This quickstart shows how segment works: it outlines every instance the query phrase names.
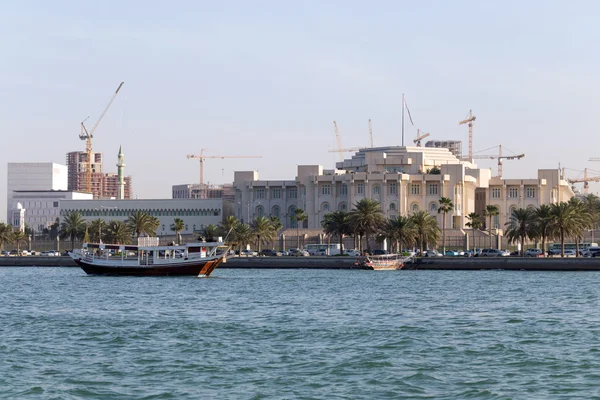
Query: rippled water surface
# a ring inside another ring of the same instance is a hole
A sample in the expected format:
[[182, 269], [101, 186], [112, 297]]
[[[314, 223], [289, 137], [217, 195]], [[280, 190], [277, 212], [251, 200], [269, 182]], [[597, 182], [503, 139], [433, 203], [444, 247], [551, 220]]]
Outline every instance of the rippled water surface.
[[147, 278], [89, 277], [77, 268], [0, 268], [0, 398], [47, 399], [370, 399], [408, 398], [449, 399], [546, 399], [550, 398], [579, 399], [600, 398], [600, 273], [477, 271], [427, 271], [253, 270], [217, 269], [211, 278]]

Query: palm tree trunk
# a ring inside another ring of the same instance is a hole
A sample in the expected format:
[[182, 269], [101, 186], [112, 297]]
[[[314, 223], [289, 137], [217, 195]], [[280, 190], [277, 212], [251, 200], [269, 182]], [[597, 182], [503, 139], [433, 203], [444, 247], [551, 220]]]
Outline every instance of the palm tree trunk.
[[580, 240], [578, 237], [576, 240], [576, 257], [579, 257], [579, 244]]
[[365, 236], [366, 242], [367, 251], [370, 255], [371, 251], [369, 239], [369, 234], [368, 229], [365, 233]]
[[494, 248], [492, 246], [492, 242], [491, 225], [492, 218], [491, 215], [489, 218], [489, 222], [488, 231], [490, 239], [490, 248]]
[[560, 231], [561, 249], [561, 257], [564, 258], [564, 229], [561, 228]]
[[521, 239], [521, 257], [524, 257], [524, 236], [522, 236]]
[[475, 230], [473, 227], [472, 230], [473, 242], [471, 247], [473, 251], [473, 257], [475, 254]]
[[342, 234], [340, 234], [340, 254], [343, 255], [344, 253], [343, 245], [343, 241], [344, 235]]
[[446, 214], [444, 211], [443, 216], [443, 230], [443, 234], [442, 245], [443, 255], [445, 255], [446, 249], [445, 242], [445, 238], [446, 220]]
[[299, 223], [300, 222], [296, 221], [297, 227], [297, 246], [298, 250], [300, 247], [299, 243], [300, 239], [299, 234]]

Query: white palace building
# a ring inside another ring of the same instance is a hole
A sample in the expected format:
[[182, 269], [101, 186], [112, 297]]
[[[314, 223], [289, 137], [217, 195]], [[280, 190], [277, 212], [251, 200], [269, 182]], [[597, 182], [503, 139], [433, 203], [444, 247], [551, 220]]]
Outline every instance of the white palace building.
[[236, 217], [247, 222], [258, 216], [278, 216], [286, 228], [294, 228], [295, 223], [289, 219], [296, 207], [302, 208], [309, 218], [303, 224], [303, 228], [319, 229], [325, 213], [337, 210], [351, 210], [356, 202], [364, 198], [370, 198], [379, 201], [386, 217], [409, 214], [418, 210], [426, 210], [436, 217], [440, 226], [442, 217], [437, 211], [440, 197], [450, 197], [455, 209], [447, 215], [446, 226], [451, 229], [463, 229], [468, 221], [465, 217], [473, 211], [481, 215], [486, 205], [491, 204], [498, 206], [501, 214], [492, 222], [493, 228], [503, 228], [509, 219], [512, 209], [570, 200], [574, 194], [568, 182], [561, 177], [558, 169], [539, 169], [537, 178], [521, 179], [504, 179], [493, 177], [490, 169], [480, 169], [474, 163], [460, 159], [445, 148], [391, 146], [361, 149], [350, 158], [336, 164], [336, 170], [325, 170], [320, 165], [299, 165], [295, 180], [260, 180], [256, 171], [236, 171], [234, 175]]

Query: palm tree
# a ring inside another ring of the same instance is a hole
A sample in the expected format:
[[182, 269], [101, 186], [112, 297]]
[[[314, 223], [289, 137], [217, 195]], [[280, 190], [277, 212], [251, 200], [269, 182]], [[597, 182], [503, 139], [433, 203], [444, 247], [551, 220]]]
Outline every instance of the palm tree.
[[399, 254], [404, 246], [404, 245], [413, 246], [417, 240], [417, 232], [411, 218], [406, 216], [399, 216], [388, 219], [384, 230], [390, 239], [396, 242], [396, 250]]
[[439, 234], [440, 230], [436, 218], [424, 210], [420, 210], [413, 213], [410, 217], [415, 228], [419, 242], [420, 254], [423, 255], [424, 243], [436, 243], [439, 238]]
[[371, 253], [370, 242], [370, 234], [375, 233], [384, 227], [385, 222], [385, 218], [379, 202], [368, 198], [363, 198], [354, 205], [354, 209], [350, 213], [350, 226], [354, 232], [364, 232], [367, 246], [367, 252]]
[[179, 218], [175, 218], [173, 224], [171, 224], [170, 229], [174, 231], [175, 231], [177, 239], [177, 243], [179, 246], [180, 242], [180, 236], [179, 232], [183, 231], [185, 227], [185, 224], [183, 220]]
[[565, 237], [575, 236], [582, 224], [582, 219], [579, 215], [577, 207], [574, 207], [573, 205], [566, 202], [562, 202], [558, 203], [554, 203], [550, 205], [552, 218], [550, 228], [556, 237], [560, 238], [561, 248], [561, 257], [564, 257], [564, 247]]
[[257, 250], [260, 254], [261, 248], [261, 244], [265, 244], [273, 242], [276, 236], [276, 232], [274, 227], [269, 218], [262, 217], [256, 217], [250, 226], [256, 238], [257, 246]]
[[568, 202], [571, 207], [574, 208], [579, 220], [572, 235], [575, 240], [576, 246], [576, 257], [579, 257], [579, 244], [583, 237], [584, 231], [589, 228], [593, 227], [593, 219], [592, 215], [589, 210], [583, 202], [577, 198], [573, 196]]
[[321, 224], [324, 229], [324, 232], [328, 235], [335, 235], [339, 237], [340, 250], [340, 254], [344, 255], [343, 240], [345, 235], [351, 234], [350, 225], [350, 216], [348, 212], [344, 211], [336, 211], [325, 214], [324, 219]]
[[90, 222], [88, 231], [90, 237], [90, 241], [97, 243], [102, 243], [102, 232], [106, 232], [106, 224], [104, 220], [99, 218]]
[[535, 219], [536, 237], [541, 238], [541, 249], [543, 254], [545, 254], [546, 241], [549, 236], [552, 236], [551, 228], [552, 226], [552, 213], [550, 205], [543, 204], [533, 210], [533, 214]]
[[12, 226], [4, 223], [0, 222], [0, 249], [4, 249], [4, 245], [9, 243], [13, 243], [13, 230]]
[[219, 225], [219, 229], [224, 238], [223, 240], [227, 242], [232, 244], [233, 247], [236, 243], [235, 232], [235, 227], [241, 223], [235, 216], [229, 216], [224, 218], [223, 222]]
[[202, 229], [200, 235], [199, 239], [203, 239], [208, 242], [214, 242], [216, 237], [219, 233], [219, 228], [218, 226], [213, 224], [209, 224]]
[[60, 235], [61, 239], [70, 238], [71, 242], [71, 249], [75, 248], [74, 247], [74, 243], [75, 239], [79, 239], [83, 238], [87, 224], [85, 220], [82, 217], [81, 213], [77, 211], [71, 211], [66, 214], [60, 226]]
[[490, 239], [490, 248], [493, 248], [492, 241], [492, 217], [499, 215], [499, 210], [498, 206], [494, 205], [486, 205], [486, 207], [483, 212], [483, 216], [489, 218], [488, 231], [488, 232]]
[[300, 244], [299, 246], [300, 240], [299, 229], [300, 223], [308, 218], [306, 214], [303, 209], [296, 208], [293, 213], [290, 217], [291, 222], [296, 222], [297, 234], [297, 248], [300, 248]]
[[453, 203], [451, 199], [446, 197], [442, 197], [438, 200], [440, 205], [437, 211], [443, 214], [442, 225], [442, 251], [444, 255], [446, 251], [445, 240], [446, 218], [446, 214], [451, 211], [454, 207]]
[[156, 229], [160, 226], [160, 222], [156, 217], [152, 216], [146, 212], [139, 210], [137, 210], [130, 215], [126, 221], [129, 226], [131, 231], [137, 236], [135, 237], [141, 237], [142, 235], [151, 236], [156, 236]]
[[280, 219], [276, 216], [270, 216], [270, 218], [269, 219], [275, 230], [277, 233], [283, 226], [283, 225]]
[[465, 225], [473, 230], [472, 231], [473, 240], [472, 247], [474, 251], [475, 249], [475, 231], [480, 229], [482, 227], [483, 223], [479, 214], [478, 214], [474, 212], [468, 214], [466, 217], [468, 221]]
[[106, 236], [110, 243], [119, 244], [129, 244], [132, 239], [132, 233], [131, 229], [130, 224], [122, 221], [118, 221], [110, 221], [107, 227], [107, 232]]
[[600, 199], [597, 195], [593, 194], [588, 194], [583, 197], [582, 201], [585, 207], [590, 215], [591, 223], [590, 231], [591, 235], [591, 239], [590, 242], [594, 242], [594, 231], [597, 227], [600, 220]]
[[18, 254], [20, 255], [20, 247], [21, 245], [26, 243], [27, 241], [27, 236], [24, 232], [19, 229], [16, 229], [13, 233], [12, 237], [13, 241], [16, 245]]
[[254, 233], [248, 224], [238, 223], [233, 229], [235, 239], [239, 247], [240, 254], [241, 256], [241, 250], [243, 246], [248, 244], [252, 239], [254, 237]]
[[528, 209], [520, 208], [519, 209], [513, 210], [511, 216], [510, 221], [506, 224], [508, 227], [506, 233], [509, 243], [520, 242], [521, 252], [521, 256], [524, 257], [524, 246], [525, 240], [531, 239], [536, 236], [536, 220], [534, 212]]

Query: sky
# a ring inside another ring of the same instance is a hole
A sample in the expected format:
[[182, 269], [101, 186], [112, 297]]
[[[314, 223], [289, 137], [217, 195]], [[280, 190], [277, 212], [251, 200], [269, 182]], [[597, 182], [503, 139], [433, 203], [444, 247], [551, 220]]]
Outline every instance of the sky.
[[[235, 170], [258, 170], [261, 179], [294, 179], [298, 165], [319, 164], [330, 170], [338, 159], [333, 121], [337, 121], [344, 149], [369, 145], [368, 119], [372, 119], [374, 146], [401, 145], [402, 92], [415, 124], [405, 123], [405, 143], [410, 144], [418, 129], [432, 134], [427, 140], [462, 140], [465, 153], [468, 148], [468, 128], [458, 124], [472, 108], [475, 118], [473, 144], [475, 154], [495, 154], [500, 143], [506, 155], [525, 153], [524, 159], [504, 162], [504, 178], [537, 178], [537, 168], [566, 168], [567, 177], [580, 178], [587, 167], [590, 175], [600, 175], [600, 163], [587, 161], [600, 155], [596, 137], [600, 54], [596, 49], [600, 34], [596, 19], [600, 4], [592, 1], [369, 1], [155, 1], [32, 1], [5, 2], [0, 13], [0, 126], [2, 149], [0, 161], [0, 210], [5, 209], [7, 162], [65, 162], [66, 152], [85, 150], [85, 142], [79, 139], [80, 122], [89, 116], [88, 127], [97, 120], [120, 82], [126, 82], [94, 134], [93, 149], [104, 153], [104, 172], [116, 172], [118, 146], [122, 145], [135, 196], [142, 198], [171, 198], [171, 185], [199, 182], [198, 162], [185, 156], [200, 153], [216, 156], [263, 156], [259, 159], [210, 159], [205, 162], [204, 181], [213, 184], [232, 182]], [[478, 160], [478, 166], [496, 170], [496, 160]], [[599, 185], [591, 184], [591, 192], [598, 192]]]

